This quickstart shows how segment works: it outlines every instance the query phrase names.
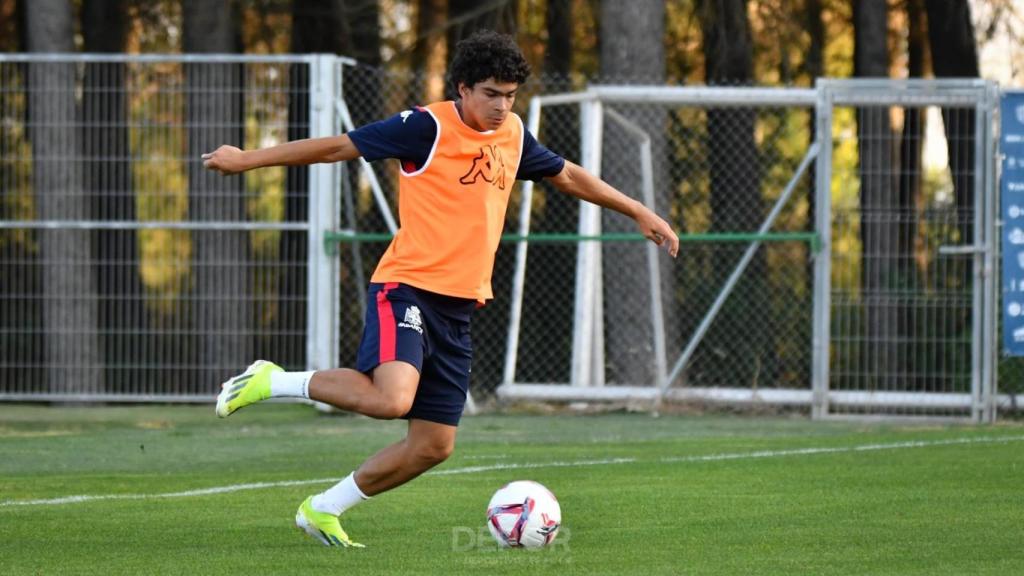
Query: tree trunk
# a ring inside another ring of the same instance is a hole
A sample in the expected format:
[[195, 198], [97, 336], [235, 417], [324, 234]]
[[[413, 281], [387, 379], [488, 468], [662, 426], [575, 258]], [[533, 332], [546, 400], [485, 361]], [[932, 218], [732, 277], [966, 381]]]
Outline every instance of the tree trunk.
[[[307, 364], [305, 338], [295, 336], [305, 334], [307, 326], [307, 284], [308, 240], [306, 231], [283, 231], [280, 237], [281, 281], [279, 292], [279, 310], [276, 323], [275, 357], [282, 365], [295, 369], [305, 368]], [[342, 54], [349, 48], [347, 23], [344, 17], [344, 2], [340, 0], [292, 0], [292, 15], [291, 52], [296, 55], [317, 53]], [[289, 105], [287, 139], [291, 141], [310, 137], [309, 89], [310, 71], [308, 64], [292, 64], [289, 73]], [[285, 222], [308, 222], [308, 181], [309, 168], [305, 166], [286, 167], [285, 202]]]
[[546, 10], [547, 43], [544, 58], [544, 74], [550, 79], [567, 80], [571, 71], [573, 22], [572, 17], [572, 0], [548, 0]]
[[[102, 354], [95, 334], [97, 327], [96, 283], [95, 270], [91, 265], [92, 241], [90, 232], [81, 230], [58, 229], [41, 231], [39, 260], [42, 266], [43, 306], [43, 323], [48, 387], [52, 393], [95, 393], [102, 389]], [[29, 102], [30, 135], [33, 155], [33, 181], [37, 203], [36, 207], [39, 220], [85, 220], [89, 218], [89, 204], [82, 192], [81, 174], [77, 163], [69, 160], [78, 156], [77, 137], [72, 127], [76, 119], [76, 77], [74, 64], [48, 62], [29, 65], [29, 86], [32, 96]], [[72, 52], [73, 10], [68, 0], [39, 0], [26, 15], [28, 49], [33, 52]]]
[[[931, 51], [933, 72], [937, 78], [975, 78], [979, 76], [979, 62], [968, 0], [925, 0], [928, 23], [929, 45]], [[949, 161], [958, 211], [961, 218], [970, 221], [974, 212], [975, 130], [976, 121], [973, 109], [947, 109], [942, 112], [947, 142]], [[972, 243], [973, 232], [969, 223], [961, 224], [962, 243]]]
[[[872, 378], [868, 386], [889, 388], [898, 369], [898, 318], [891, 305], [893, 293], [898, 284], [898, 253], [895, 246], [900, 231], [896, 218], [898, 200], [893, 179], [893, 135], [888, 108], [866, 107], [857, 110], [861, 219], [863, 300], [866, 316], [866, 363]], [[887, 0], [865, 0], [854, 4], [855, 54], [855, 75], [859, 77], [887, 77], [889, 68], [887, 37]]]
[[[979, 76], [979, 67], [977, 49], [968, 0], [925, 0], [928, 24], [929, 46], [931, 51], [933, 72], [937, 78], [975, 78]], [[973, 231], [975, 191], [974, 176], [976, 168], [975, 145], [976, 118], [973, 108], [943, 108], [942, 114], [957, 212], [957, 227], [960, 235], [959, 244], [973, 244]], [[954, 273], [954, 277], [947, 279], [950, 288], [970, 291], [972, 284], [972, 267], [966, 263], [958, 267], [959, 274]]]
[[[918, 207], [922, 201], [922, 152], [926, 121], [925, 108], [904, 107], [904, 120], [900, 142], [900, 167], [898, 189], [898, 234], [895, 245], [898, 289], [907, 291], [918, 290], [920, 285], [915, 264], [915, 242], [919, 220]], [[921, 78], [926, 75], [927, 49], [927, 32], [923, 0], [906, 0], [905, 6], [908, 23], [908, 77]], [[901, 299], [897, 308], [897, 329], [902, 341], [906, 343], [901, 354], [903, 371], [912, 374], [933, 373], [925, 367], [917, 365], [918, 359], [922, 357], [914, 347], [915, 339], [907, 338], [917, 333], [914, 323], [913, 306]]]
[[[84, 181], [92, 204], [93, 218], [103, 221], [133, 222], [136, 218], [130, 158], [126, 93], [126, 65], [120, 62], [89, 62], [85, 66], [82, 112], [84, 124], [81, 143], [82, 154], [86, 159]], [[125, 367], [145, 364], [141, 332], [145, 325], [141, 283], [138, 269], [137, 232], [133, 230], [96, 230], [93, 234], [99, 302], [99, 320], [107, 370], [105, 380], [108, 390], [118, 393], [142, 376]], [[89, 53], [119, 53], [124, 51], [127, 29], [127, 0], [84, 0], [81, 15], [85, 51]]]
[[[811, 86], [815, 86], [817, 79], [824, 76], [825, 27], [823, 13], [823, 0], [805, 0], [804, 20], [809, 39], [809, 45], [805, 61], [806, 72]], [[818, 192], [816, 162], [812, 161], [808, 168], [806, 178], [808, 193], [807, 200], [808, 206], [805, 230], [809, 232], [817, 232], [817, 196]], [[815, 270], [817, 257], [830, 257], [829, 255], [822, 253], [815, 257], [808, 257], [804, 268], [805, 278], [804, 282], [805, 294], [813, 295], [816, 277]], [[808, 321], [801, 324], [801, 329], [798, 336], [802, 342], [810, 342], [813, 337], [813, 310], [805, 310]], [[812, 108], [808, 111], [809, 121], [808, 144], [813, 144], [817, 139], [817, 125], [816, 110]], [[807, 246], [809, 253], [812, 247]]]
[[[278, 314], [276, 320], [274, 344], [275, 357], [282, 365], [294, 369], [304, 369], [307, 364], [305, 338], [300, 336], [306, 333], [308, 287], [307, 283], [308, 241], [306, 231], [283, 231], [280, 237], [280, 258], [282, 265]], [[309, 54], [316, 53], [343, 54], [351, 47], [344, 12], [344, 0], [292, 0], [292, 27], [290, 51], [294, 54]], [[309, 89], [310, 71], [308, 64], [292, 64], [289, 70], [289, 102], [287, 140], [292, 141], [310, 137]], [[285, 202], [285, 222], [308, 222], [308, 181], [309, 168], [305, 166], [286, 167]]]
[[412, 57], [412, 72], [415, 77], [410, 94], [410, 102], [430, 103], [441, 100], [445, 93], [445, 74], [448, 48], [446, 42], [445, 26], [447, 17], [447, 0], [422, 0], [418, 3], [417, 16], [417, 40]]
[[[204, 370], [203, 379], [221, 380], [250, 362], [254, 310], [250, 302], [249, 239], [245, 231], [204, 231], [193, 233], [193, 328], [196, 334], [196, 364]], [[185, 65], [189, 130], [188, 144], [190, 205], [190, 218], [198, 222], [241, 222], [246, 220], [243, 177], [238, 175], [226, 177], [203, 168], [199, 155], [223, 144], [242, 145], [244, 134], [243, 66], [239, 64], [195, 63]], [[230, 1], [185, 0], [182, 7], [184, 36], [183, 47], [187, 53], [236, 53], [240, 44]]]
[[352, 33], [351, 40], [352, 49], [349, 55], [357, 59], [361, 66], [347, 68], [344, 85], [353, 123], [358, 126], [380, 119], [382, 106], [382, 84], [380, 67], [382, 62], [378, 3], [374, 1], [352, 2], [347, 8], [346, 16]]
[[[805, 11], [804, 16], [806, 30], [810, 41], [805, 61], [806, 72], [812, 87], [815, 85], [816, 79], [824, 76], [824, 61], [825, 35], [822, 0], [805, 0]], [[816, 166], [813, 162], [809, 167], [808, 174], [809, 191], [808, 200], [808, 212], [807, 231], [816, 231]], [[816, 115], [812, 109], [810, 113], [809, 142], [813, 143], [817, 136]], [[813, 281], [814, 262], [809, 260], [808, 269], [809, 279]]]
[[[756, 387], [764, 380], [777, 381], [774, 336], [770, 319], [765, 317], [771, 310], [766, 287], [767, 264], [766, 251], [763, 247], [757, 253], [723, 308], [704, 345], [710, 353], [702, 355], [703, 363], [694, 367], [702, 374], [715, 375], [711, 383]], [[747, 108], [713, 109], [707, 111], [708, 150], [710, 174], [711, 230], [718, 233], [755, 232], [764, 220], [765, 212], [760, 182], [761, 174], [759, 155], [755, 139], [756, 110]], [[749, 85], [753, 79], [752, 43], [746, 0], [706, 0], [699, 5], [704, 41], [705, 69], [708, 84], [727, 85]], [[725, 252], [726, 245], [720, 245], [715, 253], [731, 256], [726, 258], [718, 256], [711, 288], [714, 295], [720, 291], [739, 256], [739, 247]]]
[[[650, 308], [650, 277], [645, 246], [638, 244], [611, 243], [602, 245], [604, 281], [604, 330], [607, 379], [616, 383], [636, 385], [658, 384], [654, 360], [654, 336]], [[666, 76], [665, 35], [665, 3], [655, 0], [646, 0], [630, 3], [602, 0], [600, 16], [600, 70], [602, 82], [663, 85]], [[639, 155], [640, 141], [606, 116], [604, 121], [602, 175], [607, 182], [632, 197], [642, 201]], [[655, 209], [662, 216], [668, 216], [671, 202], [669, 189], [666, 136], [667, 112], [663, 106], [630, 104], [613, 108], [629, 121], [644, 130], [650, 138], [654, 173]], [[675, 342], [677, 329], [671, 320], [675, 319], [671, 259], [659, 253], [662, 297], [667, 342]], [[602, 232], [636, 232], [635, 224], [628, 218], [605, 209], [602, 214]]]
[[[968, 0], [925, 0], [928, 24], [929, 47], [931, 52], [933, 73], [938, 78], [975, 78], [979, 76], [979, 61]], [[976, 119], [973, 107], [942, 108], [942, 116], [947, 146], [949, 167], [953, 185], [956, 211], [954, 224], [959, 238], [944, 238], [945, 243], [965, 245], [973, 244], [975, 215], [974, 205], [976, 194], [974, 178], [976, 167], [975, 143]], [[974, 284], [974, 274], [971, 259], [950, 259], [940, 280], [940, 288], [948, 292], [957, 292], [969, 296]], [[948, 342], [956, 342], [971, 337], [971, 312], [968, 306], [959, 306], [954, 318], [943, 327], [941, 338]], [[944, 363], [952, 350], [939, 346], [931, 362]]]

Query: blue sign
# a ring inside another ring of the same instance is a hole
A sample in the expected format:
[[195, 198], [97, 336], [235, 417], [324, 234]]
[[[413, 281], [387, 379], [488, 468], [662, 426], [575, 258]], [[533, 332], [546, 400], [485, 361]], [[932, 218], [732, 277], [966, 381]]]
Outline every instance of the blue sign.
[[1001, 129], [1000, 144], [1002, 157], [1001, 186], [1001, 209], [1003, 226], [1002, 241], [1002, 278], [1003, 342], [1005, 354], [1024, 357], [1024, 91], [1009, 91], [1003, 93], [1001, 107]]

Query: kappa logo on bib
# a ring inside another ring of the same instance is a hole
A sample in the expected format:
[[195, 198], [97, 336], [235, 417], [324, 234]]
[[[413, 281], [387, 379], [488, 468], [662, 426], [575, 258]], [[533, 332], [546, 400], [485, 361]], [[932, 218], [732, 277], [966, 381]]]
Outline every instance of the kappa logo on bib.
[[460, 178], [460, 183], [464, 185], [474, 184], [480, 178], [502, 190], [506, 188], [505, 166], [498, 146], [486, 145], [480, 148], [480, 154], [474, 159], [468, 172]]

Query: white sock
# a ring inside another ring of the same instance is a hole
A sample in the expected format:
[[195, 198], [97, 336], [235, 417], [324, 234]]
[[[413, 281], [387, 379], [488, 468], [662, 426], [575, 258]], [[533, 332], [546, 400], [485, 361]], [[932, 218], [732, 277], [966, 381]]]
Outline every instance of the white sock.
[[309, 382], [315, 371], [297, 372], [283, 372], [279, 371], [271, 374], [270, 379], [271, 398], [278, 397], [309, 398], [308, 391]]
[[311, 505], [314, 510], [335, 515], [340, 515], [348, 509], [370, 498], [363, 493], [355, 483], [354, 472], [337, 484], [324, 492], [313, 497]]

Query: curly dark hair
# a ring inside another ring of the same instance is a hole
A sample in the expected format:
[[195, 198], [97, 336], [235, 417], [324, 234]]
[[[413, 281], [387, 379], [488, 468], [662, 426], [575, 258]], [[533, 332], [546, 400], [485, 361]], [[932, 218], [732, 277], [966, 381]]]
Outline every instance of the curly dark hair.
[[515, 41], [511, 36], [490, 30], [478, 30], [469, 37], [458, 42], [450, 68], [449, 82], [452, 89], [457, 95], [459, 83], [463, 83], [468, 87], [472, 87], [477, 83], [492, 78], [499, 82], [514, 82], [521, 85], [528, 78], [531, 72], [529, 65]]

